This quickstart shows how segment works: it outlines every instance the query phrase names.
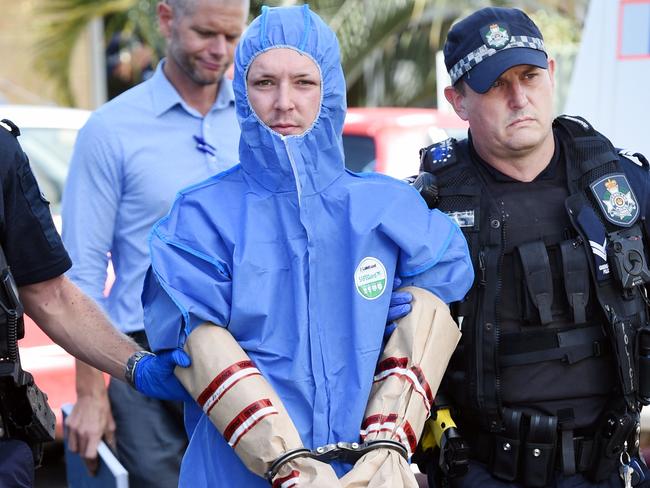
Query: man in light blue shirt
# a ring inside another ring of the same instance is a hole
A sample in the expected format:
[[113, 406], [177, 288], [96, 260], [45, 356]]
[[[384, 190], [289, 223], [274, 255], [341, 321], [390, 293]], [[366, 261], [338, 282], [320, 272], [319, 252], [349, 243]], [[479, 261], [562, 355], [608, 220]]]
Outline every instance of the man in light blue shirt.
[[[247, 0], [168, 0], [157, 6], [160, 28], [167, 41], [167, 57], [161, 62], [152, 78], [126, 92], [98, 109], [79, 133], [63, 198], [63, 238], [74, 264], [68, 276], [84, 291], [102, 305], [118, 328], [147, 348], [140, 297], [145, 273], [149, 265], [147, 237], [154, 223], [166, 214], [178, 190], [227, 169], [238, 162], [239, 127], [235, 115], [232, 81], [222, 76], [232, 62], [234, 47], [244, 28], [249, 6]], [[77, 362], [77, 404], [68, 421], [70, 447], [87, 459], [91, 468], [99, 439], [105, 434], [110, 441], [115, 431], [119, 458], [129, 471], [132, 486], [177, 486], [180, 460], [187, 441], [183, 428], [181, 408], [175, 405], [147, 398], [123, 385], [112, 382], [108, 389], [109, 405], [102, 375], [85, 364]], [[116, 279], [108, 295], [104, 296], [109, 252]]]

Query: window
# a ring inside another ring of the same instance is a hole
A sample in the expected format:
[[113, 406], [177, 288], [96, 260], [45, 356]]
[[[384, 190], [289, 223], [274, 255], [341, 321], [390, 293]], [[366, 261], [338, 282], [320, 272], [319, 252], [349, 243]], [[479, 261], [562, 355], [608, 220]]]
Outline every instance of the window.
[[630, 60], [639, 59], [650, 59], [650, 0], [622, 0], [620, 4], [619, 14], [618, 51], [618, 58]]
[[59, 213], [63, 188], [67, 174], [76, 136], [78, 130], [70, 129], [40, 128], [21, 128], [21, 134], [19, 141], [23, 149], [28, 156], [32, 170], [46, 199], [51, 203], [51, 210], [55, 213]]
[[375, 170], [376, 166], [376, 147], [373, 139], [367, 136], [343, 135], [343, 142], [346, 168], [354, 172], [371, 172]]

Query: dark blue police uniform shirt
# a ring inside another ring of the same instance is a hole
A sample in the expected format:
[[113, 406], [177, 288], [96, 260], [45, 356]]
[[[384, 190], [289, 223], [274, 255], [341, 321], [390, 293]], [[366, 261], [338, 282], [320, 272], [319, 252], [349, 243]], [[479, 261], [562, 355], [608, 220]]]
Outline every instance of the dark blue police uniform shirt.
[[28, 159], [14, 135], [4, 128], [0, 126], [0, 242], [17, 285], [21, 286], [41, 282], [61, 275], [71, 267], [71, 261], [64, 247], [53, 223], [49, 208], [49, 202], [42, 196], [30, 167]]

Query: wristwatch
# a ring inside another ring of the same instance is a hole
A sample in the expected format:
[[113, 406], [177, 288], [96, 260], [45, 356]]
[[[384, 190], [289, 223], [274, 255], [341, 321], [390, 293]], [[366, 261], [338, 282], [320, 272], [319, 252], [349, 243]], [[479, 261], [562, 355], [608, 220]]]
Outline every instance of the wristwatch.
[[135, 383], [135, 379], [134, 375], [137, 364], [146, 356], [154, 356], [154, 354], [148, 351], [142, 350], [134, 353], [127, 361], [125, 368], [124, 376], [126, 381], [134, 388], [136, 388]]

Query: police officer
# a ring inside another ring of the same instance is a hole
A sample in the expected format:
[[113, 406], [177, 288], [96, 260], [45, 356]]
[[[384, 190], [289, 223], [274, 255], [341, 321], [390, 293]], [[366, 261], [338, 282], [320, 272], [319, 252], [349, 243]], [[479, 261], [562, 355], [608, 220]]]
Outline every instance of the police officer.
[[540, 30], [521, 10], [485, 7], [452, 26], [444, 47], [445, 62], [453, 83], [444, 93], [458, 115], [471, 126], [467, 140], [457, 141], [451, 139], [422, 150], [422, 170], [434, 174], [428, 201], [456, 220], [469, 243], [476, 274], [472, 290], [454, 309], [464, 335], [447, 371], [443, 387], [459, 429], [470, 449], [469, 473], [447, 481], [459, 487], [640, 486], [648, 471], [638, 454], [640, 408], [647, 398], [647, 376], [639, 366], [639, 345], [646, 345], [648, 262], [648, 162], [641, 156], [620, 152], [582, 117], [552, 117], [555, 60], [548, 58]]
[[0, 123], [0, 244], [2, 251], [0, 255], [0, 487], [28, 487], [34, 485], [34, 461], [38, 462], [39, 443], [53, 435], [54, 417], [30, 375], [21, 369], [16, 342], [22, 335], [22, 307], [49, 336], [76, 357], [120, 379], [135, 383], [141, 392], [154, 396], [172, 399], [186, 398], [184, 391], [171, 372], [177, 364], [188, 365], [188, 358], [180, 351], [172, 351], [156, 356], [137, 351], [137, 345], [125, 336], [117, 332], [97, 306], [62, 274], [72, 265], [52, 221], [47, 201], [43, 198], [25, 155], [17, 142], [18, 128], [6, 119]]

